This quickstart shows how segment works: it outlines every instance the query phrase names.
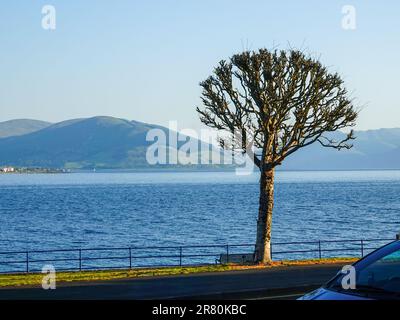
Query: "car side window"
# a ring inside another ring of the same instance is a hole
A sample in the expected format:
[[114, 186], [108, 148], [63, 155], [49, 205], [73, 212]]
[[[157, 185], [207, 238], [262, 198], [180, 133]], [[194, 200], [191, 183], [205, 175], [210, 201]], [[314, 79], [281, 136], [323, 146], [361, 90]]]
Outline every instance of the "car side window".
[[359, 272], [357, 276], [357, 284], [364, 285], [379, 287], [385, 287], [389, 280], [393, 285], [396, 280], [396, 291], [400, 290], [400, 286], [397, 290], [397, 288], [400, 284], [400, 250], [397, 251], [385, 256], [378, 260]]
[[379, 260], [377, 261], [382, 263], [391, 262], [399, 262], [400, 260], [400, 250], [398, 251], [396, 251], [386, 256]]

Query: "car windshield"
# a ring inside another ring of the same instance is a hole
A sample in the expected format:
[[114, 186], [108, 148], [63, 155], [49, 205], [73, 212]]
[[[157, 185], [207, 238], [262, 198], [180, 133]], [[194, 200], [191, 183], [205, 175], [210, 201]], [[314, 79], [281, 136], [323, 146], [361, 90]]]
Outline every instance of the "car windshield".
[[338, 276], [326, 286], [333, 290], [353, 294], [359, 294], [373, 297], [385, 295], [385, 296], [400, 297], [400, 249], [398, 245], [389, 245], [383, 250], [379, 250], [366, 259], [355, 265], [355, 288], [351, 289], [343, 286], [342, 281], [346, 275], [344, 274]]

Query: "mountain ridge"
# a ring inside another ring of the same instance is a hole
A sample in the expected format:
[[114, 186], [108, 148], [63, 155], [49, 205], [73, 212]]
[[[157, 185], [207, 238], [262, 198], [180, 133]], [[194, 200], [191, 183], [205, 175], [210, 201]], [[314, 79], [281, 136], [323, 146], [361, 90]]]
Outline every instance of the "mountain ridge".
[[[0, 122], [0, 130], [3, 134], [0, 138], [0, 166], [7, 165], [27, 167], [88, 168], [129, 169], [149, 167], [145, 157], [147, 148], [154, 141], [146, 141], [146, 135], [149, 129], [160, 129], [168, 135], [168, 129], [158, 125], [145, 123], [133, 120], [103, 116], [86, 118], [72, 119], [56, 123], [27, 119], [17, 119], [4, 122]], [[322, 147], [317, 143], [303, 149], [288, 157], [278, 169], [289, 170], [347, 170], [370, 169], [400, 169], [400, 128], [382, 128], [355, 132], [354, 148], [340, 151]], [[335, 133], [336, 138], [344, 137], [344, 133], [339, 132]], [[178, 143], [178, 148], [186, 142]], [[196, 140], [199, 144], [204, 143]]]
[[40, 120], [28, 119], [15, 119], [11, 120], [0, 122], [0, 138], [5, 138], [11, 136], [18, 136], [31, 133], [42, 129], [51, 125], [52, 123]]

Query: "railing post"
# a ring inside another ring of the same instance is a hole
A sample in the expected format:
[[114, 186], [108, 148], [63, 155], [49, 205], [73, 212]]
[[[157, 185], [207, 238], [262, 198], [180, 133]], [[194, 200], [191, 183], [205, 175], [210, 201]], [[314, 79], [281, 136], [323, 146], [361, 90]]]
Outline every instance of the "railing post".
[[361, 257], [365, 256], [364, 255], [364, 249], [363, 240], [361, 240]]
[[318, 244], [319, 249], [318, 247], [319, 255], [319, 259], [323, 258], [322, 257], [321, 246], [321, 242], [319, 239]]
[[27, 250], [26, 255], [26, 273], [29, 273], [29, 253]]
[[226, 253], [227, 259], [226, 260], [228, 265], [229, 263], [229, 245], [226, 245]]
[[132, 269], [132, 260], [131, 247], [129, 247], [129, 269]]
[[179, 248], [180, 253], [179, 258], [179, 265], [181, 268], [182, 264], [182, 247]]
[[82, 269], [82, 251], [83, 250], [79, 249], [79, 271], [83, 270]]

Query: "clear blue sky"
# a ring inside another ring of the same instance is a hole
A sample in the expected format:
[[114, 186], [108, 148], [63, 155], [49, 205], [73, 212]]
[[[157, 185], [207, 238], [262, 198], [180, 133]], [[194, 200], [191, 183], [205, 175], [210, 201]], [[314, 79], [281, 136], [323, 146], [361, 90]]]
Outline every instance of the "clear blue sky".
[[[360, 105], [365, 105], [359, 120], [358, 129], [389, 127], [400, 127], [399, 77], [400, 73], [400, 5], [398, 1], [254, 1], [217, 0], [147, 1], [52, 0], [40, 1], [13, 0], [1, 3], [0, 16], [0, 121], [16, 118], [32, 118], [53, 121], [98, 115], [107, 115], [166, 125], [169, 120], [178, 120], [179, 128], [185, 127], [200, 128], [194, 106], [199, 104], [200, 89], [198, 83], [209, 75], [213, 67], [218, 61], [244, 49], [279, 46], [284, 49], [290, 44], [321, 56], [322, 61], [341, 74]], [[357, 28], [353, 32], [341, 29], [342, 6], [347, 4], [354, 5], [357, 11]], [[57, 13], [56, 31], [47, 31], [41, 28], [41, 9], [44, 4], [54, 5]]]

